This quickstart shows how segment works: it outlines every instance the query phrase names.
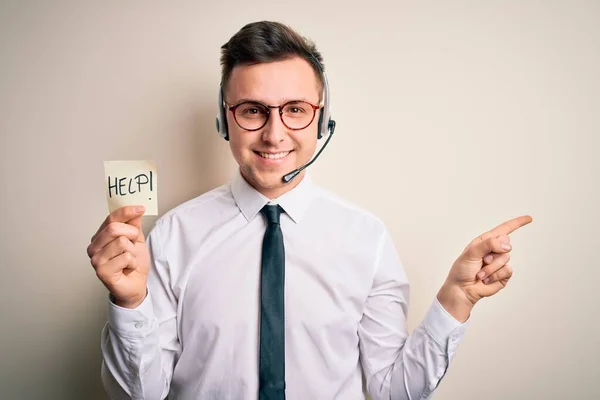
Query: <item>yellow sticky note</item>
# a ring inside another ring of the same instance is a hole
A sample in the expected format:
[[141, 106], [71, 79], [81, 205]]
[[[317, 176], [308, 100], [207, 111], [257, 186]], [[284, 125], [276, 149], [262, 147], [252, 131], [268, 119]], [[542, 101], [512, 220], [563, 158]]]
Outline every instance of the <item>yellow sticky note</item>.
[[157, 177], [155, 161], [143, 160], [141, 161], [104, 161], [105, 177], [105, 186], [109, 212], [111, 212], [118, 208], [128, 205], [144, 205], [146, 209], [145, 215], [158, 215], [157, 198]]

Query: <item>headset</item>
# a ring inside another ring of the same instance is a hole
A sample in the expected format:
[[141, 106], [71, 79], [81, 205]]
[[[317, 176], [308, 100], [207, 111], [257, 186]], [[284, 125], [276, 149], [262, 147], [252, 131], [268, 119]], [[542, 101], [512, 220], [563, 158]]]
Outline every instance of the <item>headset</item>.
[[[310, 165], [316, 160], [327, 145], [335, 130], [336, 122], [331, 118], [330, 109], [330, 96], [328, 80], [323, 67], [321, 63], [313, 55], [313, 58], [318, 66], [323, 80], [323, 105], [321, 108], [318, 123], [318, 129], [317, 138], [321, 139], [327, 135], [326, 141], [317, 154], [311, 161], [299, 168], [283, 176], [282, 179], [286, 184], [290, 181], [304, 169]], [[220, 85], [218, 100], [218, 113], [216, 119], [216, 128], [219, 135], [228, 142], [229, 140], [229, 134], [227, 122], [227, 108], [223, 98], [223, 89]]]

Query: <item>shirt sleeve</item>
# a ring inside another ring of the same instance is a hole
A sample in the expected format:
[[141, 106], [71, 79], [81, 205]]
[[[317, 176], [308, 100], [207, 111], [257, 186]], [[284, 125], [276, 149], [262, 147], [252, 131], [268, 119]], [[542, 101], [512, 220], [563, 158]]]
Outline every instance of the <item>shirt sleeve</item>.
[[452, 317], [435, 298], [422, 323], [409, 336], [407, 328], [407, 316], [409, 300], [409, 284], [391, 237], [386, 230], [380, 240], [376, 265], [376, 269], [371, 291], [367, 299], [358, 332], [361, 362], [365, 374], [367, 389], [373, 400], [406, 400], [427, 399], [437, 387], [444, 376], [462, 338], [468, 321], [462, 324]]
[[151, 262], [148, 280], [148, 294], [142, 303], [135, 309], [125, 309], [109, 301], [109, 319], [102, 332], [101, 347], [103, 359], [101, 376], [104, 387], [112, 399], [164, 399], [168, 394], [174, 367], [181, 352], [177, 331], [177, 300], [171, 288], [171, 280], [167, 261], [163, 255], [158, 231], [155, 227], [148, 237], [147, 242], [149, 248]]

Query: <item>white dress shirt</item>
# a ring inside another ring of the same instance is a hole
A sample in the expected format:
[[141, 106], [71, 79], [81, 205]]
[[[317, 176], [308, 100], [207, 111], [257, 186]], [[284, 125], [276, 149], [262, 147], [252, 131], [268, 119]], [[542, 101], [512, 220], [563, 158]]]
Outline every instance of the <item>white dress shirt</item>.
[[[373, 399], [423, 399], [429, 397], [444, 375], [467, 326], [458, 322], [435, 299], [421, 324], [409, 336], [406, 321], [409, 299], [409, 284], [391, 238], [383, 223], [371, 214], [317, 187], [306, 176], [295, 188], [277, 199], [284, 210], [281, 220], [285, 251], [285, 333], [286, 400], [364, 399], [363, 372], [367, 390]], [[152, 261], [146, 300], [135, 309], [123, 309], [109, 301], [109, 321], [102, 332], [103, 382], [112, 398], [155, 399], [211, 399], [256, 400], [258, 395], [259, 325], [261, 247], [266, 225], [260, 210], [269, 200], [250, 186], [238, 172], [232, 182], [178, 206], [158, 219], [147, 239]]]

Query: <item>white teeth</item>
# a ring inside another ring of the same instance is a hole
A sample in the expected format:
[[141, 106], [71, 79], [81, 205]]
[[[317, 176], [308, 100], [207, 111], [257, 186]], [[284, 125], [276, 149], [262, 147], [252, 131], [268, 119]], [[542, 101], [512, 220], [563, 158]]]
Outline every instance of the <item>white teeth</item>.
[[284, 157], [288, 155], [289, 153], [289, 151], [285, 152], [277, 153], [274, 154], [270, 153], [259, 152], [260, 156], [264, 158], [271, 159], [279, 159]]

